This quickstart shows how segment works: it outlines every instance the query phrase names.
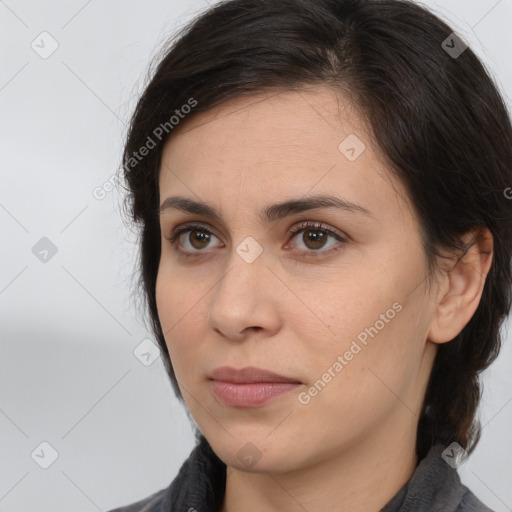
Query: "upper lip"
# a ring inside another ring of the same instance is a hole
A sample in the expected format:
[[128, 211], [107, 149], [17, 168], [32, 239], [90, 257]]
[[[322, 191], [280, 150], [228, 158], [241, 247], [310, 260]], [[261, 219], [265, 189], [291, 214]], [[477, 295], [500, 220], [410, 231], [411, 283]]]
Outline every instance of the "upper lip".
[[240, 369], [236, 369], [228, 366], [223, 366], [214, 369], [211, 373], [211, 378], [214, 380], [237, 383], [250, 383], [267, 382], [271, 383], [278, 382], [288, 382], [301, 383], [297, 379], [288, 377], [260, 368], [249, 366]]

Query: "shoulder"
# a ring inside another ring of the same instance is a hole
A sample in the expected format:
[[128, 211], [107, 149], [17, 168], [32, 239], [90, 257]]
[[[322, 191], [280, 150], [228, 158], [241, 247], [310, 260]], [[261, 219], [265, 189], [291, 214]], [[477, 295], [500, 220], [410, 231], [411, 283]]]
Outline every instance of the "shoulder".
[[158, 512], [160, 509], [166, 489], [162, 489], [147, 497], [136, 502], [117, 508], [113, 509], [107, 512]]
[[480, 501], [466, 486], [462, 485], [464, 493], [458, 507], [457, 506], [456, 512], [495, 512], [489, 508]]

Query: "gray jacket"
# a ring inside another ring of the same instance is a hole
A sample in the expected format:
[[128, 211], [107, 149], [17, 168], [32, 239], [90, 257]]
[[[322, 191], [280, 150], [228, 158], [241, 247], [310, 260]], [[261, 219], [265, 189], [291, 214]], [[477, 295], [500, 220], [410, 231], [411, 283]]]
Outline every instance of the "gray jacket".
[[[201, 436], [200, 440], [180, 469], [178, 474], [167, 488], [162, 489], [139, 501], [108, 512], [220, 512], [225, 490], [226, 466], [214, 453], [205, 438]], [[445, 447], [441, 444], [436, 444], [420, 462], [411, 478], [380, 512], [493, 512], [480, 501], [461, 481], [457, 471], [444, 461], [441, 455]]]

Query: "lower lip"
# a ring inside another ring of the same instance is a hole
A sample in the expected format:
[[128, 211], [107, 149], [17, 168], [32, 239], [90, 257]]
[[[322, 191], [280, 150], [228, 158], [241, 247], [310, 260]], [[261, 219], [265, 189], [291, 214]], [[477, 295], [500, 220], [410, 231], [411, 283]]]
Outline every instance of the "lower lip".
[[266, 403], [279, 396], [289, 392], [295, 389], [301, 385], [300, 383], [285, 383], [281, 382], [271, 383], [267, 382], [263, 383], [248, 383], [240, 384], [236, 383], [212, 380], [211, 385], [213, 392], [222, 403], [229, 406], [240, 407], [255, 407]]

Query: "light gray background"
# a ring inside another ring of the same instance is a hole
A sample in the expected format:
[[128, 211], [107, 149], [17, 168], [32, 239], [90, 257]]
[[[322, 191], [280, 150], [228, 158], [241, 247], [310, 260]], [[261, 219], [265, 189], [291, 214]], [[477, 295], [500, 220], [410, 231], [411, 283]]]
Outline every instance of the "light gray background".
[[[104, 511], [142, 498], [169, 484], [193, 446], [193, 436], [187, 416], [173, 395], [160, 359], [146, 367], [132, 353], [149, 336], [129, 294], [135, 252], [134, 237], [121, 222], [119, 194], [110, 191], [102, 201], [95, 198], [92, 191], [112, 177], [119, 163], [125, 126], [142, 86], [142, 78], [150, 59], [168, 36], [209, 5], [203, 0], [133, 1], [107, 0], [39, 1], [0, 0], [0, 235], [0, 508], [2, 512]], [[464, 483], [497, 512], [512, 511], [512, 443], [510, 439], [512, 420], [512, 341], [509, 333], [501, 357], [484, 375], [485, 390], [480, 415], [485, 426], [478, 450], [458, 469]], [[450, 22], [483, 59], [510, 103], [512, 87], [512, 0], [454, 0], [424, 3]], [[42, 59], [30, 46], [43, 30], [49, 32], [60, 46], [48, 59]], [[46, 264], [35, 257], [31, 248], [44, 236], [56, 244], [58, 251]], [[58, 459], [46, 470], [37, 464], [51, 453], [41, 442], [48, 442], [58, 453]]]

